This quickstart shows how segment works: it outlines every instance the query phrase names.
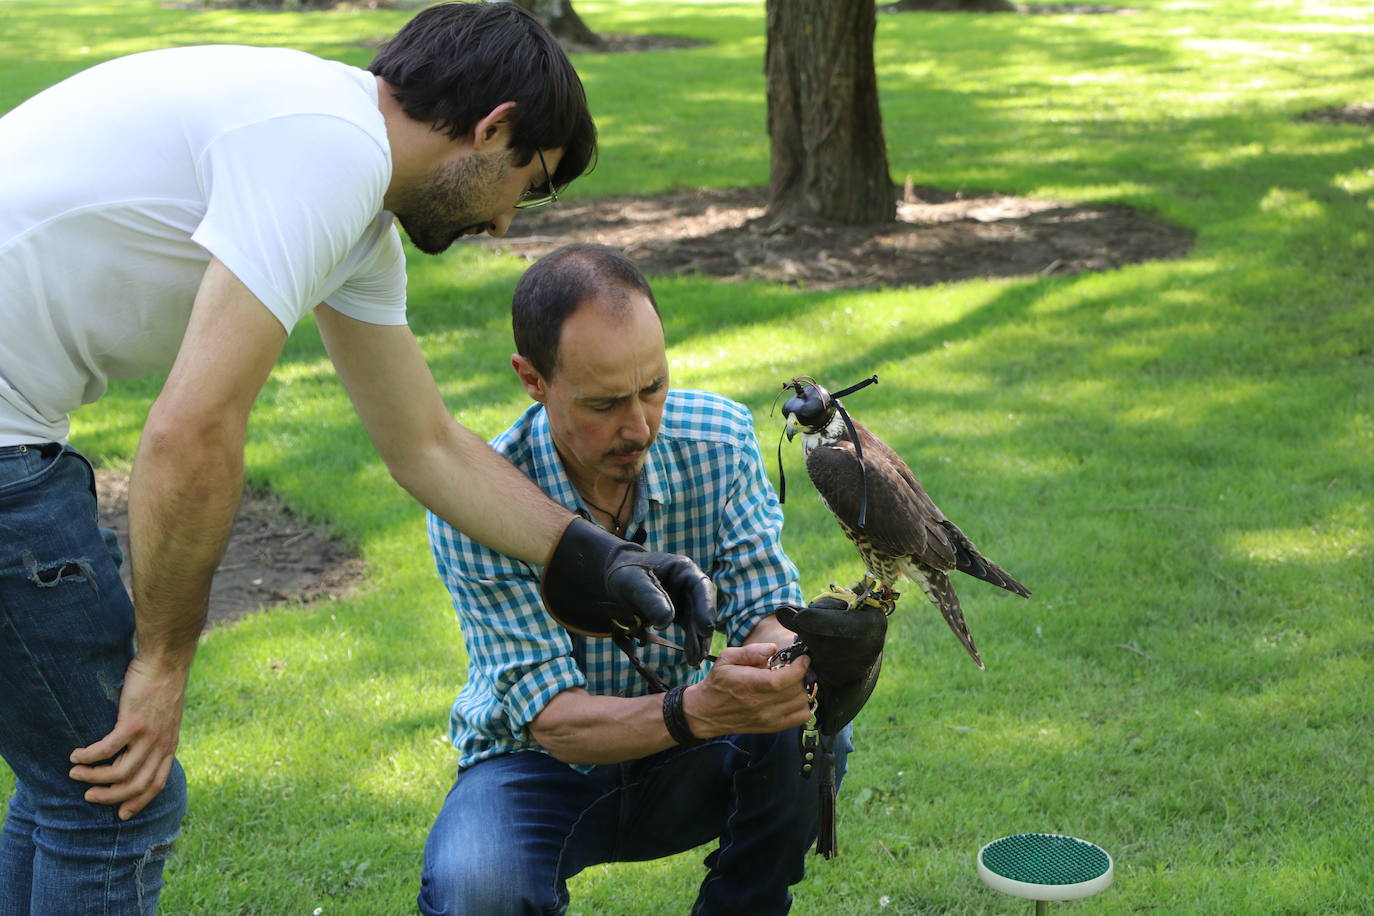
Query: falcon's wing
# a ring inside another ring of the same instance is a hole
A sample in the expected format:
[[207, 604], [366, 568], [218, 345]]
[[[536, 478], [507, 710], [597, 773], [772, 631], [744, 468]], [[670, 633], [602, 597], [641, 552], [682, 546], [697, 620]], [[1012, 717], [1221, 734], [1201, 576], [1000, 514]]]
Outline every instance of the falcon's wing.
[[[863, 447], [868, 493], [866, 520], [863, 533], [877, 550], [893, 556], [912, 556], [937, 568], [948, 569], [956, 565], [956, 553], [943, 526], [944, 518], [898, 455], [856, 422]], [[853, 446], [847, 437], [831, 445], [817, 445], [808, 455], [806, 464], [809, 476], [831, 510], [849, 529], [858, 530], [859, 501], [863, 480]]]

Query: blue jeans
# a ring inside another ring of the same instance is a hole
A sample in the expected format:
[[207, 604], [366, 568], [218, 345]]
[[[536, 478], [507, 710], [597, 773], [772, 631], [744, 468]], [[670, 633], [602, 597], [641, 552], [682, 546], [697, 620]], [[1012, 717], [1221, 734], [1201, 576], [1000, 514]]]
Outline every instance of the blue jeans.
[[68, 777], [70, 752], [104, 737], [115, 725], [124, 673], [133, 653], [134, 609], [119, 577], [120, 553], [112, 532], [98, 528], [93, 472], [87, 460], [67, 445], [0, 447], [0, 754], [13, 770], [17, 782], [0, 838], [0, 916], [45, 916], [151, 914], [155, 912], [163, 865], [186, 807], [185, 780], [179, 765], [174, 765], [166, 788], [131, 820], [120, 822], [116, 807], [85, 802], [83, 795], [90, 786]]
[[[539, 751], [522, 751], [486, 759], [460, 772], [426, 843], [419, 908], [427, 916], [526, 914], [562, 914], [570, 903], [566, 881], [588, 866], [610, 862], [649, 860], [675, 854], [719, 837], [719, 845], [705, 858], [706, 872], [692, 914], [785, 914], [792, 904], [789, 886], [803, 879], [805, 857], [818, 832], [817, 778], [802, 779], [797, 729], [770, 735], [729, 735], [691, 748], [679, 747], [627, 763], [597, 766], [586, 775]], [[842, 775], [850, 745], [849, 728], [836, 738], [837, 773]]]

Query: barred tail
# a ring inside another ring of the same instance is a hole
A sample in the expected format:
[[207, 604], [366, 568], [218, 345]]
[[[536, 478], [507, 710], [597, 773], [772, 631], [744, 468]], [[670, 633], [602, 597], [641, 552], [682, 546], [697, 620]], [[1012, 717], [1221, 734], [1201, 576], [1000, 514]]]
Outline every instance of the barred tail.
[[980, 669], [984, 668], [980, 655], [966, 624], [956, 592], [948, 577], [942, 572], [928, 568], [918, 571], [913, 569], [913, 576], [930, 600], [938, 607], [949, 626]]

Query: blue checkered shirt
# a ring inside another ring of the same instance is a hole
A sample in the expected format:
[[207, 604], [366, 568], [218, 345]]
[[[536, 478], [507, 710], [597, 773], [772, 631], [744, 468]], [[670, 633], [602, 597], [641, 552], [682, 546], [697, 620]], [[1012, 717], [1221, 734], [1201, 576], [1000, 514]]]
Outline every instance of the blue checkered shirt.
[[[648, 454], [626, 531], [643, 534], [647, 550], [685, 554], [712, 578], [717, 591], [718, 627], [732, 645], [740, 645], [755, 626], [781, 603], [802, 603], [797, 570], [781, 549], [782, 513], [767, 477], [747, 408], [722, 396], [694, 390], [671, 390], [668, 396], [659, 433]], [[648, 693], [646, 684], [610, 640], [571, 635], [546, 614], [539, 592], [541, 568], [495, 552], [470, 539], [431, 513], [428, 517], [429, 538], [440, 575], [450, 591], [469, 655], [468, 679], [451, 708], [450, 734], [464, 768], [488, 757], [524, 749], [540, 749], [526, 729], [556, 694], [578, 686], [595, 695], [636, 696]], [[566, 475], [551, 438], [545, 409], [536, 403], [490, 444], [556, 501], [590, 519], [590, 511]], [[681, 652], [646, 644], [639, 656], [669, 684], [691, 684], [705, 675], [684, 663]], [[682, 631], [674, 624], [662, 635], [680, 645]]]

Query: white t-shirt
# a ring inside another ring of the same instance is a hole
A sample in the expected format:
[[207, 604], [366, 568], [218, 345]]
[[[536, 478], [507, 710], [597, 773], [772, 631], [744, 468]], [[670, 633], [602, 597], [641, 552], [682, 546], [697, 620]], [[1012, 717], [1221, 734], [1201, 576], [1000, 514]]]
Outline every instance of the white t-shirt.
[[288, 332], [301, 316], [321, 302], [361, 321], [385, 325], [405, 324], [405, 264], [399, 236], [381, 201], [392, 176], [390, 150], [372, 73], [293, 50], [213, 46], [146, 52], [97, 65], [41, 93], [0, 118], [0, 446], [66, 439], [71, 411], [102, 396], [109, 380], [167, 371], [180, 347], [197, 288], [211, 255], [220, 259], [267, 307]]

